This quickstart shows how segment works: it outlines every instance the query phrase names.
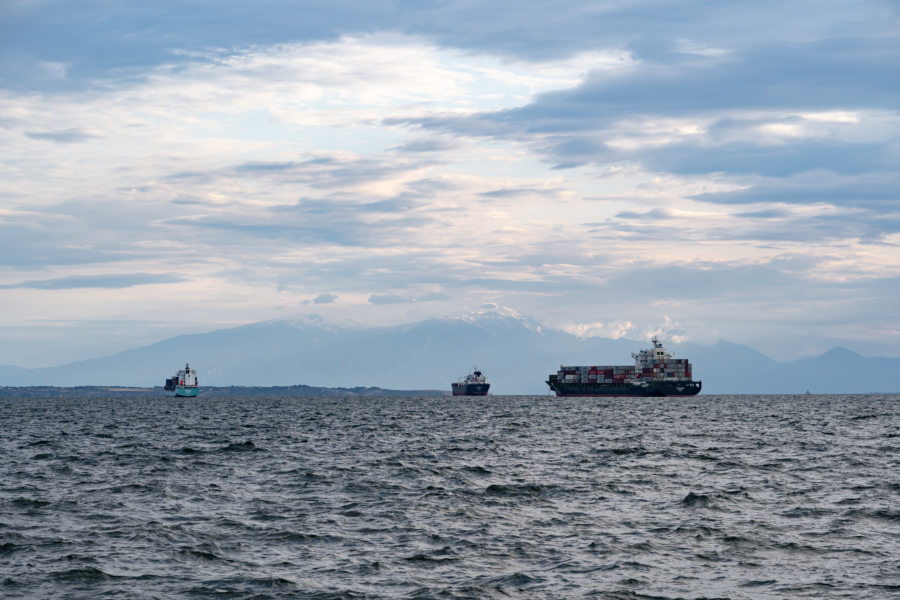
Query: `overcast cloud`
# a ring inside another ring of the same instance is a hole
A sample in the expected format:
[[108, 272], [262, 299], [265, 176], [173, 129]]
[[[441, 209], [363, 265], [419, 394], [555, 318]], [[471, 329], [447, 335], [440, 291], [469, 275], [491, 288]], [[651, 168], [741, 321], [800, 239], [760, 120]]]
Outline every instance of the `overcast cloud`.
[[779, 359], [827, 350], [836, 341], [864, 354], [900, 356], [900, 109], [900, 20], [896, 3], [886, 0], [731, 3], [711, 0], [611, 2], [361, 0], [228, 2], [12, 0], [0, 6], [0, 332], [0, 364], [43, 365], [120, 350], [166, 336], [313, 312], [338, 320], [388, 324], [506, 306], [547, 324], [588, 335], [640, 337], [654, 332], [707, 343], [723, 338], [749, 344]]

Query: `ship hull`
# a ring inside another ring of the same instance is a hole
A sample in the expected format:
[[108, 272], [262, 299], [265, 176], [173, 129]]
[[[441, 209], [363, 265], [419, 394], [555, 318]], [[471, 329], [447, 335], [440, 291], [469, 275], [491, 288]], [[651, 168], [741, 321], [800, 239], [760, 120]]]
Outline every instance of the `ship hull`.
[[486, 383], [467, 384], [452, 383], [452, 396], [487, 396], [490, 384]]
[[199, 387], [191, 386], [177, 386], [174, 390], [169, 389], [165, 390], [167, 395], [171, 397], [196, 397], [199, 393]]
[[699, 381], [679, 381], [675, 382], [665, 381], [648, 382], [644, 385], [635, 385], [623, 383], [597, 383], [563, 382], [557, 381], [555, 376], [551, 376], [547, 383], [551, 390], [561, 397], [619, 397], [628, 396], [651, 397], [680, 397], [693, 396], [699, 394], [703, 383]]

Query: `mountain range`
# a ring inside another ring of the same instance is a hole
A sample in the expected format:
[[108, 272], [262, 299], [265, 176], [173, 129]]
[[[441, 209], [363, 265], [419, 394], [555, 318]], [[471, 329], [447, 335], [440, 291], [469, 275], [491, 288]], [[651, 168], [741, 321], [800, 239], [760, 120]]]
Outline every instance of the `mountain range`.
[[[375, 327], [336, 324], [316, 316], [256, 323], [207, 333], [183, 335], [109, 356], [50, 367], [30, 369], [13, 366], [0, 366], [0, 386], [158, 386], [186, 362], [199, 371], [202, 386], [257, 386], [378, 387], [388, 389], [445, 389], [477, 365], [489, 378], [493, 394], [549, 394], [545, 379], [562, 364], [632, 364], [630, 353], [647, 346], [647, 342], [593, 337], [584, 338], [560, 330], [547, 328], [532, 320], [501, 312], [489, 312], [471, 316], [428, 320], [399, 326]], [[779, 363], [746, 346], [720, 340], [717, 344], [665, 344], [676, 356], [690, 359], [695, 379], [703, 380], [703, 394], [841, 393], [900, 392], [900, 358], [867, 358], [843, 348], [835, 348], [820, 356]]]

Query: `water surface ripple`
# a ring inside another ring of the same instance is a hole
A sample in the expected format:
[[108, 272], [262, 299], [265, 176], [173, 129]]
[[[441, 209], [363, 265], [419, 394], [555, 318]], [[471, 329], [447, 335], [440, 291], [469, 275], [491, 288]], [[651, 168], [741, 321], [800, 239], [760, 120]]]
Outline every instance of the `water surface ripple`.
[[0, 596], [7, 598], [425, 599], [486, 598], [897, 598], [900, 586], [900, 396], [700, 396], [689, 399], [559, 399], [547, 396], [464, 398], [38, 398], [0, 399]]

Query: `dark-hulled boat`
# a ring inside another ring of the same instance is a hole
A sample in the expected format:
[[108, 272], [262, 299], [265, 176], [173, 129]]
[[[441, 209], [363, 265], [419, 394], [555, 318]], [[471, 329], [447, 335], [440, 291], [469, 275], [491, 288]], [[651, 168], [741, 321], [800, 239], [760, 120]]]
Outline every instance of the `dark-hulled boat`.
[[476, 367], [473, 372], [456, 382], [452, 383], [452, 392], [453, 396], [483, 396], [487, 395], [490, 385], [486, 377]]
[[631, 355], [635, 360], [635, 365], [571, 366], [561, 366], [557, 374], [550, 374], [546, 383], [558, 396], [691, 396], [700, 393], [702, 382], [692, 380], [692, 367], [687, 359], [677, 359], [667, 351], [655, 336], [652, 340], [653, 347]]

